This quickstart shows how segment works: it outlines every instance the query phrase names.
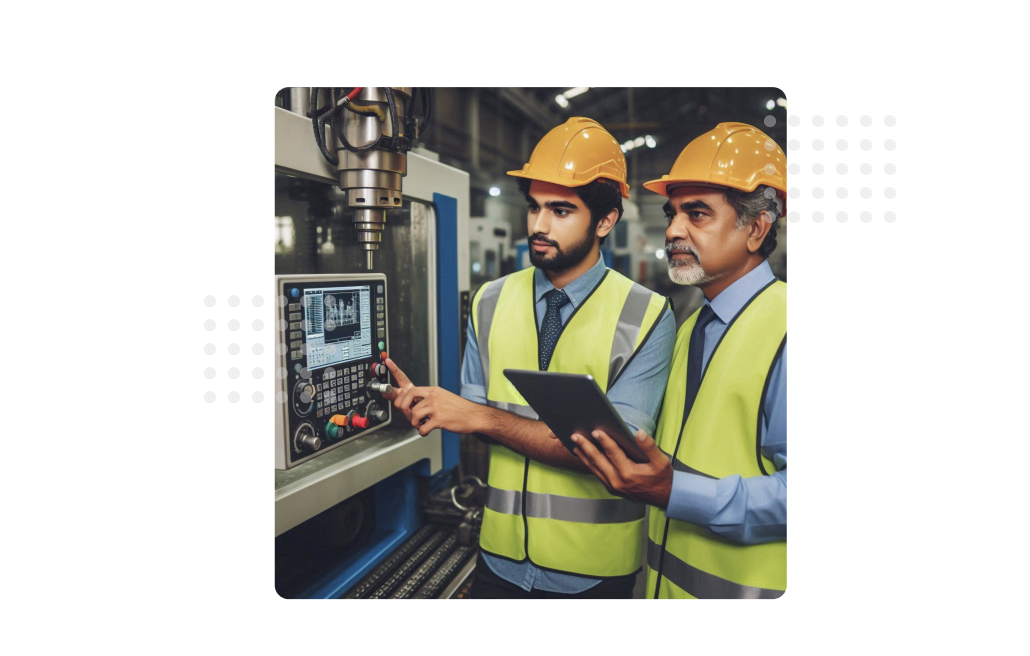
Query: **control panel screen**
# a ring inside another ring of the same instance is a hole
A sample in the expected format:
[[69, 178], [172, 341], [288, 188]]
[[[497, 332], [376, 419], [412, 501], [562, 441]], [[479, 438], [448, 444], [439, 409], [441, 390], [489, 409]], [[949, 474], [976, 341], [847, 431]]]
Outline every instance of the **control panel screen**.
[[312, 370], [331, 365], [368, 357], [372, 354], [373, 338], [370, 284], [349, 287], [309, 288], [304, 290], [305, 325], [307, 352], [307, 367]]

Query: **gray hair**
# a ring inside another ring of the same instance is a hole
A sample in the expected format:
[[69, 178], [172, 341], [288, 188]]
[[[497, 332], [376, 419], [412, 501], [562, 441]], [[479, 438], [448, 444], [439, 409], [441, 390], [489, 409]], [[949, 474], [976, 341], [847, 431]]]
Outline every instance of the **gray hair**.
[[746, 227], [759, 218], [763, 212], [768, 212], [771, 219], [771, 227], [757, 253], [764, 258], [768, 257], [776, 247], [776, 236], [778, 224], [778, 219], [782, 214], [783, 204], [774, 188], [764, 185], [759, 185], [753, 192], [745, 192], [730, 188], [725, 189], [725, 197], [727, 202], [736, 211], [737, 217], [736, 224], [738, 228]]

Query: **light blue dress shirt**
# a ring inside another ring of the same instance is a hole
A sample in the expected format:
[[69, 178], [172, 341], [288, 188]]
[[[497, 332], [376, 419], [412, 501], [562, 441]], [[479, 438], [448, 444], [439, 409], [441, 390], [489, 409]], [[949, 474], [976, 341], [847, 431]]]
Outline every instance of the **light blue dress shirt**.
[[[654, 433], [656, 417], [668, 378], [675, 341], [675, 320], [671, 308], [666, 310], [652, 334], [606, 394], [631, 431], [641, 428], [650, 434]], [[484, 554], [483, 559], [495, 574], [527, 591], [535, 589], [567, 594], [576, 594], [596, 586], [600, 580], [542, 570], [529, 562], [517, 563]], [[470, 320], [467, 332], [467, 341], [461, 374], [461, 397], [480, 404], [486, 404], [486, 390], [474, 329]], [[563, 326], [601, 280], [607, 269], [600, 256], [596, 265], [563, 288], [571, 301], [559, 310]], [[537, 269], [534, 276], [537, 328], [541, 326], [546, 309], [545, 294], [554, 288], [542, 270]]]
[[[780, 358], [774, 365], [765, 400], [761, 428], [761, 448], [766, 457], [772, 461], [777, 471], [771, 475], [745, 478], [735, 475], [720, 479], [712, 479], [685, 472], [675, 471], [667, 512], [668, 517], [697, 525], [736, 543], [755, 544], [786, 539], [786, 499], [787, 491], [786, 374], [787, 348], [785, 344]], [[775, 277], [767, 261], [734, 283], [708, 303], [717, 317], [705, 328], [703, 363], [705, 369], [715, 347], [733, 319], [753, 296]]]

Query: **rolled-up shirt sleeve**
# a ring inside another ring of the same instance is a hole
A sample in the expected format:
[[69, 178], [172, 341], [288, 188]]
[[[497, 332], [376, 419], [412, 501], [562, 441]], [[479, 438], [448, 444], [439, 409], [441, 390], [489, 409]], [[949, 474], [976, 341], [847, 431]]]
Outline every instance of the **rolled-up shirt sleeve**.
[[460, 375], [460, 396], [470, 401], [480, 404], [487, 404], [484, 376], [479, 355], [478, 344], [472, 322], [470, 317], [467, 329], [467, 337], [464, 357]]

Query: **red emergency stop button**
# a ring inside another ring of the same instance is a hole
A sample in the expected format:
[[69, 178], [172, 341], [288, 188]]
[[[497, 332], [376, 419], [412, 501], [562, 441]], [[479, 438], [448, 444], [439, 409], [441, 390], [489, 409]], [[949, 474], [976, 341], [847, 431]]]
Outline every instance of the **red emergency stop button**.
[[352, 427], [359, 429], [367, 429], [369, 421], [367, 417], [366, 417], [356, 415], [351, 418], [350, 422]]

